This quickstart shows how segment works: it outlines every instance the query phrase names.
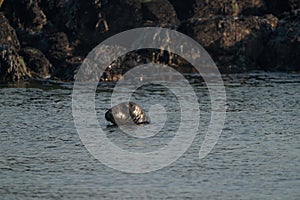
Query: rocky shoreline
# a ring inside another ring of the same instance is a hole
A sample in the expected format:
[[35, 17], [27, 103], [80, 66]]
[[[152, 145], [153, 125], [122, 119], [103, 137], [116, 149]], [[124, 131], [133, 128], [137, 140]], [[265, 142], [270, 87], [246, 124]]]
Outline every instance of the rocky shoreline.
[[[300, 71], [300, 2], [296, 0], [227, 0], [223, 1], [209, 0], [108, 0], [79, 1], [75, 0], [0, 0], [0, 81], [16, 81], [24, 79], [47, 79], [63, 81], [73, 81], [77, 70], [87, 54], [100, 42], [113, 35], [132, 28], [151, 26], [168, 28], [177, 30], [191, 37], [200, 43], [212, 57], [222, 73], [239, 73], [254, 70], [279, 71]], [[131, 67], [140, 63], [133, 58], [141, 53], [141, 52], [134, 52], [113, 63], [100, 80], [105, 81], [116, 81]], [[155, 52], [156, 56], [151, 56], [153, 52], [143, 52], [147, 61], [152, 62], [163, 62], [171, 65], [179, 71], [186, 73], [193, 73], [193, 69], [179, 57], [175, 60], [163, 59], [173, 57], [165, 52]]]

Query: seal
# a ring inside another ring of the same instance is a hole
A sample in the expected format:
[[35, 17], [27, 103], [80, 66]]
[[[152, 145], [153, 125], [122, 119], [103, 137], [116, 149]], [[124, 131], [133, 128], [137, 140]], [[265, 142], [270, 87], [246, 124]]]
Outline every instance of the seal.
[[130, 102], [124, 102], [112, 107], [105, 114], [105, 119], [115, 125], [132, 124], [139, 124], [150, 123], [150, 120], [146, 114], [146, 113], [140, 106], [133, 102], [128, 101]]

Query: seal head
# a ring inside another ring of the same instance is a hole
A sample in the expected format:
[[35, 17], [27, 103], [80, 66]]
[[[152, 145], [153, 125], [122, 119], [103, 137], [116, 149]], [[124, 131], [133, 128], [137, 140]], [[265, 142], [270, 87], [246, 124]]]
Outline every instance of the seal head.
[[109, 109], [105, 114], [105, 119], [115, 125], [132, 124], [138, 124], [149, 123], [150, 121], [146, 114], [146, 113], [140, 106], [133, 102], [123, 102]]

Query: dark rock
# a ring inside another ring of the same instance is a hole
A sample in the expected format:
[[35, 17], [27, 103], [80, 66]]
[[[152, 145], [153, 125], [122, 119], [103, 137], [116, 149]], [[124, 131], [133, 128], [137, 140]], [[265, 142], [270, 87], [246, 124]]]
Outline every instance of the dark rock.
[[116, 0], [112, 3], [109, 1], [80, 1], [74, 0], [66, 1], [60, 0], [59, 5], [54, 3], [43, 4], [45, 5], [46, 13], [57, 12], [56, 16], [51, 15], [48, 17], [52, 25], [55, 32], [65, 32], [71, 44], [76, 43], [74, 50], [74, 54], [84, 56], [102, 41], [110, 36], [132, 28], [139, 27], [142, 23], [141, 3], [140, 0]]
[[[51, 73], [51, 78], [69, 81], [74, 79], [76, 72], [84, 57], [98, 44], [111, 36], [133, 28], [148, 26], [166, 27], [173, 29], [179, 26], [178, 30], [192, 37], [206, 48], [223, 72], [240, 72], [253, 69], [289, 69], [299, 65], [299, 48], [298, 21], [300, 0], [226, 0], [222, 1], [214, 0], [102, 0], [87, 1], [69, 0], [0, 0], [0, 9], [4, 12], [0, 14], [0, 43], [2, 50], [2, 74], [7, 74], [12, 79], [28, 77], [47, 77]], [[167, 64], [182, 73], [192, 73], [196, 71], [181, 57], [168, 52], [160, 51], [136, 51], [118, 59], [106, 70], [101, 79], [103, 81], [115, 81], [120, 79], [125, 72], [137, 65], [152, 62], [162, 64]], [[37, 50], [37, 55], [33, 54], [21, 47], [30, 47]], [[5, 70], [9, 68], [15, 68], [16, 75], [11, 75]], [[96, 80], [95, 75], [91, 69], [87, 77]], [[28, 68], [24, 67], [22, 58], [19, 53], [23, 55]], [[276, 29], [277, 18], [280, 19], [280, 26]], [[17, 66], [11, 66], [9, 60], [14, 62]]]
[[226, 0], [222, 1], [216, 0], [195, 0], [195, 6], [194, 10], [195, 14], [194, 17], [207, 17], [219, 15], [228, 15], [232, 16], [245, 15], [261, 15], [265, 14], [267, 8], [264, 0]]
[[58, 67], [63, 64], [66, 58], [71, 56], [72, 54], [73, 49], [71, 47], [68, 38], [66, 34], [62, 32], [58, 32], [51, 35], [49, 36], [48, 41], [49, 48], [47, 54], [47, 55], [49, 59], [54, 65]]
[[295, 71], [300, 71], [300, 15], [296, 13], [294, 17], [290, 17], [280, 20], [277, 28], [273, 34], [272, 34], [262, 55], [260, 58], [260, 65], [265, 69], [270, 70]]
[[[128, 53], [124, 56], [120, 57], [107, 67], [105, 71], [101, 76], [100, 81], [117, 81], [122, 78], [124, 74], [133, 68], [137, 66], [145, 64], [154, 63], [161, 65], [167, 65], [171, 67], [179, 72], [184, 73], [196, 73], [196, 69], [180, 56], [173, 53], [165, 51], [148, 49], [138, 50]], [[159, 69], [152, 69], [157, 73], [159, 73]], [[133, 79], [138, 77], [132, 77]]]
[[275, 30], [277, 23], [277, 18], [271, 15], [269, 15], [262, 17], [242, 17], [238, 18], [218, 16], [219, 17], [192, 20], [181, 26], [180, 31], [189, 34], [203, 46], [213, 58], [219, 68], [224, 72], [241, 72], [247, 70], [254, 69], [257, 65], [257, 60], [264, 48], [274, 28]]
[[173, 6], [176, 12], [179, 19], [181, 20], [185, 20], [189, 19], [189, 18], [194, 16], [194, 5], [196, 1], [197, 0], [186, 0], [182, 1], [174, 0], [169, 0], [169, 1]]
[[30, 32], [23, 30], [19, 30], [18, 33], [18, 37], [21, 43], [21, 46], [29, 46], [38, 49], [44, 53], [47, 53], [49, 47], [47, 35], [46, 36], [45, 32]]
[[23, 57], [27, 67], [31, 70], [32, 77], [37, 78], [47, 79], [51, 77], [51, 74], [53, 70], [52, 67], [51, 63], [49, 61], [42, 52], [37, 49], [29, 47], [25, 47], [27, 48], [23, 48], [20, 52], [20, 55]]
[[25, 63], [22, 57], [19, 56], [15, 48], [14, 47], [4, 46], [0, 45], [0, 80], [5, 81], [17, 81], [23, 79], [32, 77], [30, 72], [26, 67]]
[[22, 57], [20, 57], [18, 53], [18, 49], [20, 48], [20, 44], [15, 32], [15, 31], [10, 25], [8, 21], [2, 12], [0, 12], [0, 80], [11, 81], [15, 81], [26, 78], [27, 77], [31, 77], [30, 71], [27, 69], [24, 61]]
[[171, 3], [167, 0], [152, 0], [150, 1], [144, 1], [142, 4], [141, 10], [143, 14], [143, 18], [146, 22], [145, 21], [146, 25], [152, 26], [169, 27], [177, 27], [179, 24], [176, 13]]
[[278, 16], [276, 15], [280, 16], [280, 15], [285, 12], [289, 12], [295, 10], [300, 9], [300, 1], [298, 0], [265, 0], [269, 10], [271, 12], [275, 15]]
[[5, 16], [3, 12], [0, 12], [0, 45], [6, 45], [12, 47], [13, 47], [18, 50], [20, 48], [20, 44], [15, 31], [14, 28], [12, 28]]
[[6, 15], [9, 19], [12, 24], [12, 26], [21, 30], [40, 31], [47, 23], [47, 18], [46, 16], [39, 6], [39, 0], [13, 0], [9, 1], [5, 1], [3, 5]]
[[64, 61], [64, 65], [61, 66], [56, 68], [56, 69], [52, 75], [55, 79], [58, 79], [62, 81], [74, 81], [75, 79], [78, 68], [79, 68], [83, 61], [83, 58], [79, 56], [75, 56], [75, 57], [66, 58]]
[[139, 0], [117, 0], [115, 1], [109, 1], [109, 3], [104, 7], [102, 11], [103, 15], [107, 21], [109, 28], [108, 36], [109, 35], [119, 33], [119, 32], [134, 28], [141, 26], [143, 22], [143, 18], [141, 10], [141, 1]]

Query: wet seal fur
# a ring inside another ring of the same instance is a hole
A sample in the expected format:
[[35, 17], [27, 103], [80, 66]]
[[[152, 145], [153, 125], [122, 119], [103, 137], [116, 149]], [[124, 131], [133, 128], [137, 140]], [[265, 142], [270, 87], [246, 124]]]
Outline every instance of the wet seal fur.
[[146, 113], [140, 106], [133, 102], [128, 101], [130, 102], [124, 102], [112, 107], [105, 114], [105, 119], [115, 125], [132, 124], [141, 124], [150, 123], [150, 120], [146, 114]]

